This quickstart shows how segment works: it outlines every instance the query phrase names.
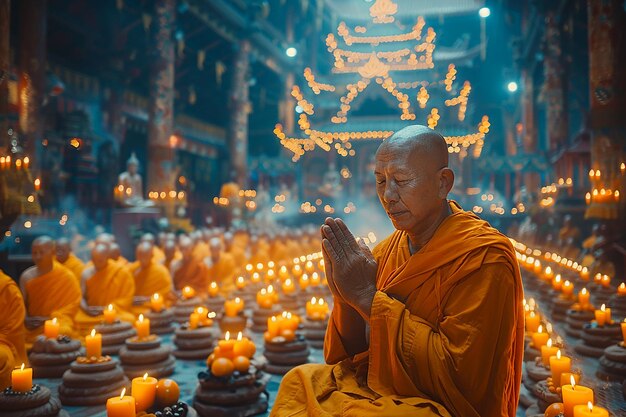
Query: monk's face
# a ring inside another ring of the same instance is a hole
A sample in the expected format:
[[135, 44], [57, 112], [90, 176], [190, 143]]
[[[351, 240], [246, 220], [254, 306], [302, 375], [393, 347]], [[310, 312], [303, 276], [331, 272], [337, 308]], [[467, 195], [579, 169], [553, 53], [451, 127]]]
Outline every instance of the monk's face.
[[149, 266], [152, 261], [153, 257], [153, 253], [152, 246], [148, 244], [142, 244], [138, 246], [136, 252], [136, 256], [137, 260], [141, 266], [145, 268], [145, 267]]
[[52, 241], [47, 241], [42, 243], [37, 242], [33, 243], [31, 249], [32, 259], [36, 266], [40, 269], [47, 269], [51, 267], [54, 259], [55, 253], [54, 245]]
[[441, 171], [444, 167], [438, 165], [436, 160], [429, 159], [427, 154], [409, 146], [405, 143], [399, 144], [389, 144], [380, 148], [376, 155], [376, 165], [375, 172], [377, 193], [381, 203], [396, 229], [410, 233], [419, 231], [427, 227], [426, 223], [437, 213], [441, 213], [442, 201], [447, 196], [447, 191], [442, 193]]
[[71, 252], [71, 249], [69, 244], [61, 243], [57, 243], [56, 248], [56, 257], [59, 262], [63, 263], [67, 261]]
[[91, 258], [95, 268], [98, 270], [100, 270], [106, 267], [109, 257], [108, 249], [103, 245], [98, 245], [91, 251]]

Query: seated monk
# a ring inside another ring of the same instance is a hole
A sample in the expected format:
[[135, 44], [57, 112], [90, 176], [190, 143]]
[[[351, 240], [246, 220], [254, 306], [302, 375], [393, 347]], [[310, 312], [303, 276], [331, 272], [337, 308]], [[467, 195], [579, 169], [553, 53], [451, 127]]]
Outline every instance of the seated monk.
[[189, 286], [195, 289], [198, 294], [205, 294], [208, 290], [208, 272], [206, 267], [202, 260], [197, 259], [193, 252], [194, 246], [192, 241], [189, 237], [182, 235], [179, 241], [179, 247], [181, 254], [181, 258], [172, 262], [171, 273], [175, 291], [181, 291], [185, 286]]
[[441, 135], [424, 126], [410, 126], [397, 132], [381, 144], [376, 154], [375, 172], [377, 193], [396, 230], [370, 252], [365, 243], [357, 241], [342, 221], [327, 218], [321, 229], [326, 272], [334, 303], [324, 346], [326, 365], [311, 364], [293, 368], [282, 381], [270, 416], [441, 416], [476, 417], [515, 416], [519, 396], [524, 338], [523, 289], [515, 252], [509, 240], [486, 222], [446, 198], [454, 182], [454, 174], [448, 167], [447, 145]]
[[203, 260], [207, 268], [209, 282], [217, 282], [223, 291], [228, 292], [234, 289], [235, 277], [239, 270], [234, 258], [231, 254], [223, 251], [223, 247], [221, 241], [218, 237], [213, 237], [209, 242], [210, 255]]
[[158, 246], [154, 235], [150, 233], [146, 233], [140, 237], [140, 243], [147, 242], [152, 246], [154, 254], [154, 260], [158, 263], [162, 263], [165, 258], [165, 255], [159, 246]]
[[137, 246], [136, 251], [136, 257], [137, 261], [128, 266], [128, 270], [134, 276], [135, 293], [133, 299], [133, 312], [138, 315], [147, 311], [149, 307], [150, 298], [157, 292], [162, 298], [167, 299], [172, 289], [172, 284], [169, 270], [164, 266], [154, 260], [154, 254], [152, 245], [144, 241]]
[[232, 256], [237, 266], [240, 268], [245, 265], [246, 261], [246, 256], [243, 247], [234, 244], [234, 237], [233, 233], [229, 232], [225, 232], [223, 235], [224, 251]]
[[164, 245], [163, 251], [164, 253], [163, 266], [167, 268], [171, 272], [171, 266], [173, 261], [182, 257], [182, 256], [176, 245], [175, 240], [167, 240]]
[[21, 293], [15, 281], [0, 270], [0, 306], [2, 306], [2, 314], [0, 314], [0, 391], [11, 385], [11, 376], [12, 370], [24, 363], [28, 362], [26, 354], [24, 339], [24, 326], [25, 308]]
[[45, 321], [56, 317], [60, 325], [59, 335], [75, 336], [74, 325], [74, 317], [80, 305], [81, 295], [79, 282], [71, 271], [55, 261], [55, 243], [49, 236], [41, 236], [33, 241], [31, 248], [32, 258], [35, 265], [25, 270], [20, 277], [20, 286], [26, 308], [26, 316], [24, 322], [26, 330], [25, 339], [28, 350], [37, 337], [43, 333]]
[[122, 266], [126, 266], [130, 263], [129, 262], [125, 257], [121, 255], [121, 249], [119, 245], [115, 242], [112, 242], [109, 246], [109, 255], [110, 259], [118, 263]]
[[109, 304], [113, 305], [118, 319], [123, 321], [134, 322], [135, 316], [131, 313], [132, 299], [135, 291], [134, 286], [134, 279], [125, 267], [109, 258], [108, 247], [104, 244], [98, 244], [92, 249], [91, 256], [93, 265], [85, 270], [81, 279], [81, 285], [83, 297], [80, 304], [80, 308], [75, 317], [75, 322], [81, 335], [87, 334], [97, 324], [104, 320], [103, 311]]
[[57, 240], [55, 245], [56, 249], [56, 261], [58, 262], [71, 271], [74, 275], [76, 277], [77, 283], [80, 283], [80, 279], [83, 271], [85, 268], [85, 264], [73, 253], [72, 253], [70, 240], [66, 238], [61, 238]]

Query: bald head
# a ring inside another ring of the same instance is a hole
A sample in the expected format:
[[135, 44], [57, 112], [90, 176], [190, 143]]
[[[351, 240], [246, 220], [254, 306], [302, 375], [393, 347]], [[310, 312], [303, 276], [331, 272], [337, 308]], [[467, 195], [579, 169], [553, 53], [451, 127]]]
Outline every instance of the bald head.
[[429, 163], [440, 168], [448, 166], [448, 147], [443, 136], [434, 130], [422, 125], [410, 125], [396, 132], [379, 146], [377, 153], [397, 155], [402, 154], [410, 155], [411, 160], [415, 166], [423, 166], [424, 163]]
[[110, 258], [117, 261], [120, 258], [121, 254], [121, 249], [119, 245], [114, 242], [109, 245], [109, 254]]
[[56, 258], [59, 262], [64, 263], [68, 260], [69, 256], [71, 253], [71, 244], [68, 238], [63, 237], [56, 240]]
[[156, 240], [154, 235], [150, 233], [145, 233], [147, 234], [142, 235], [140, 239], [140, 242], [145, 242], [149, 243], [153, 245], [155, 244]]
[[33, 261], [39, 270], [48, 270], [52, 268], [52, 266], [55, 254], [55, 246], [54, 242], [52, 238], [48, 236], [40, 236], [33, 241], [31, 248], [31, 253]]
[[173, 240], [166, 240], [163, 248], [165, 256], [168, 261], [174, 258], [174, 257], [176, 253], [176, 242]]
[[194, 244], [194, 243], [191, 239], [191, 238], [185, 235], [181, 235], [179, 241], [179, 246], [183, 259], [187, 260], [191, 260]]
[[148, 242], [144, 241], [139, 244], [136, 249], [136, 258], [142, 268], [148, 267], [152, 261], [153, 257], [153, 245]]
[[109, 257], [109, 245], [103, 243], [99, 243], [94, 246], [91, 252], [91, 258], [95, 268], [99, 270], [103, 269], [107, 265]]

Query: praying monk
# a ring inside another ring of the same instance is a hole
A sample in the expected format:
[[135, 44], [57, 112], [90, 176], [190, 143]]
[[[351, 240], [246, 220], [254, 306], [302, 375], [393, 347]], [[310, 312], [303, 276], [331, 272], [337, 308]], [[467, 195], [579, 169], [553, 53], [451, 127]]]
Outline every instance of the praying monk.
[[154, 293], [158, 293], [162, 298], [167, 299], [172, 289], [172, 284], [169, 270], [164, 266], [154, 260], [153, 246], [149, 243], [145, 241], [139, 244], [136, 249], [136, 257], [137, 261], [128, 266], [129, 272], [133, 275], [134, 279], [135, 293], [133, 299], [133, 312], [138, 315], [147, 311], [149, 302]]
[[454, 174], [448, 167], [447, 145], [441, 135], [424, 126], [410, 126], [399, 131], [383, 142], [376, 153], [375, 175], [378, 196], [396, 231], [370, 252], [362, 241], [358, 242], [340, 219], [327, 219], [321, 229], [326, 272], [334, 303], [324, 346], [326, 365], [309, 364], [294, 368], [283, 378], [271, 416], [432, 416], [482, 417], [515, 416], [520, 388], [524, 333], [521, 280], [514, 250], [508, 239], [472, 213], [463, 211], [457, 203], [446, 199], [453, 185]]
[[56, 242], [56, 260], [65, 267], [69, 269], [73, 273], [76, 279], [79, 284], [82, 273], [85, 268], [85, 264], [72, 252], [71, 247], [70, 239], [64, 238], [59, 238]]
[[206, 267], [202, 260], [198, 260], [194, 253], [194, 242], [187, 236], [181, 235], [179, 242], [179, 249], [181, 253], [181, 258], [173, 261], [171, 267], [171, 273], [175, 291], [181, 291], [185, 286], [189, 286], [196, 290], [199, 294], [203, 294], [207, 292], [208, 288], [208, 272]]
[[223, 291], [228, 292], [234, 289], [235, 276], [239, 269], [232, 254], [223, 251], [223, 245], [219, 237], [214, 237], [210, 239], [209, 244], [210, 255], [203, 260], [207, 268], [209, 282], [217, 282]]
[[37, 337], [43, 333], [45, 320], [56, 318], [60, 325], [60, 334], [75, 337], [74, 317], [79, 307], [81, 299], [81, 293], [79, 283], [71, 271], [59, 263], [55, 261], [55, 244], [51, 237], [42, 236], [35, 239], [31, 246], [32, 259], [35, 265], [25, 270], [20, 277], [20, 287], [26, 308], [24, 323], [26, 330], [25, 338], [28, 349]]
[[109, 253], [107, 244], [98, 243], [92, 250], [91, 255], [93, 265], [85, 270], [81, 279], [81, 285], [83, 297], [80, 303], [80, 310], [76, 313], [75, 322], [81, 335], [87, 333], [104, 319], [103, 311], [109, 304], [113, 305], [118, 319], [122, 321], [134, 322], [135, 316], [130, 312], [135, 289], [133, 277], [123, 265], [109, 258]]
[[24, 340], [24, 325], [25, 309], [23, 299], [19, 288], [15, 281], [0, 270], [0, 306], [2, 306], [2, 314], [0, 314], [0, 391], [11, 385], [11, 373], [14, 368], [19, 366], [23, 363], [27, 363], [27, 359]]

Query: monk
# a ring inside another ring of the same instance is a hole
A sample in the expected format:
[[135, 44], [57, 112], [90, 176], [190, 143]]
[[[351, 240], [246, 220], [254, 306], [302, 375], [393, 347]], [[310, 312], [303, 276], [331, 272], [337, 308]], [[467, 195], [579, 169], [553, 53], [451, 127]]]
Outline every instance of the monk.
[[14, 368], [19, 366], [23, 363], [27, 363], [24, 336], [24, 326], [25, 308], [22, 296], [19, 288], [15, 281], [0, 270], [0, 306], [2, 306], [2, 314], [0, 314], [0, 391], [11, 385], [11, 373]]
[[243, 247], [236, 245], [234, 241], [234, 236], [232, 232], [225, 232], [223, 235], [224, 251], [232, 256], [235, 262], [238, 267], [245, 265], [246, 261], [246, 256]]
[[126, 266], [130, 263], [129, 262], [121, 253], [121, 249], [119, 245], [115, 242], [111, 242], [109, 246], [109, 258], [118, 263], [122, 266]]
[[135, 317], [130, 311], [135, 290], [133, 277], [123, 265], [110, 259], [108, 248], [105, 244], [97, 244], [92, 250], [91, 254], [93, 266], [86, 269], [81, 279], [81, 285], [83, 297], [80, 303], [80, 310], [76, 313], [75, 322], [81, 335], [89, 332], [93, 327], [104, 319], [102, 312], [110, 303], [116, 311], [117, 318], [123, 321], [134, 322]]
[[265, 264], [270, 261], [269, 254], [260, 243], [259, 238], [255, 235], [251, 235], [249, 241], [249, 256], [247, 262], [253, 265], [257, 265], [259, 263]]
[[209, 242], [210, 255], [204, 259], [204, 263], [207, 267], [209, 282], [217, 282], [223, 291], [227, 292], [234, 289], [235, 276], [239, 270], [239, 269], [232, 254], [223, 251], [223, 246], [221, 240], [217, 237], [213, 237]]
[[175, 259], [180, 259], [182, 256], [176, 245], [175, 240], [167, 240], [164, 245], [163, 251], [164, 253], [163, 266], [166, 267], [170, 272], [172, 263]]
[[202, 260], [198, 260], [194, 254], [194, 245], [192, 240], [186, 236], [181, 236], [179, 242], [179, 247], [181, 254], [181, 258], [172, 262], [171, 273], [175, 291], [181, 291], [185, 286], [189, 286], [195, 289], [198, 293], [203, 294], [208, 291], [208, 272], [206, 267]]
[[56, 318], [60, 325], [60, 334], [75, 337], [74, 316], [78, 310], [81, 299], [81, 294], [79, 282], [71, 271], [55, 261], [55, 243], [49, 236], [42, 236], [35, 239], [31, 246], [32, 259], [35, 265], [25, 270], [20, 277], [20, 287], [26, 308], [26, 316], [24, 320], [26, 330], [25, 341], [28, 349], [39, 335], [43, 334], [45, 320]]
[[521, 280], [514, 250], [508, 239], [472, 213], [463, 211], [457, 203], [446, 200], [455, 178], [448, 166], [447, 145], [441, 135], [423, 126], [410, 126], [395, 133], [380, 146], [376, 154], [375, 172], [378, 196], [396, 231], [370, 252], [363, 242], [357, 242], [341, 219], [327, 219], [321, 229], [326, 272], [334, 303], [324, 346], [326, 365], [306, 365], [295, 368], [283, 378], [271, 416], [442, 416], [474, 417], [515, 416], [520, 388], [524, 333]]
[[150, 233], [145, 233], [140, 239], [140, 243], [146, 242], [152, 245], [153, 250], [154, 254], [154, 260], [158, 263], [162, 263], [165, 258], [165, 255], [161, 249], [157, 244], [156, 239], [154, 235]]
[[157, 292], [163, 299], [167, 299], [172, 289], [172, 284], [169, 270], [164, 266], [154, 260], [153, 246], [149, 243], [144, 241], [139, 244], [136, 249], [136, 257], [137, 261], [129, 265], [128, 269], [134, 278], [135, 293], [133, 299], [133, 312], [137, 314], [146, 313], [150, 299]]
[[65, 267], [69, 269], [73, 273], [76, 278], [77, 282], [80, 283], [80, 279], [83, 272], [85, 268], [85, 264], [72, 252], [70, 240], [64, 237], [60, 238], [56, 241], [56, 260]]

